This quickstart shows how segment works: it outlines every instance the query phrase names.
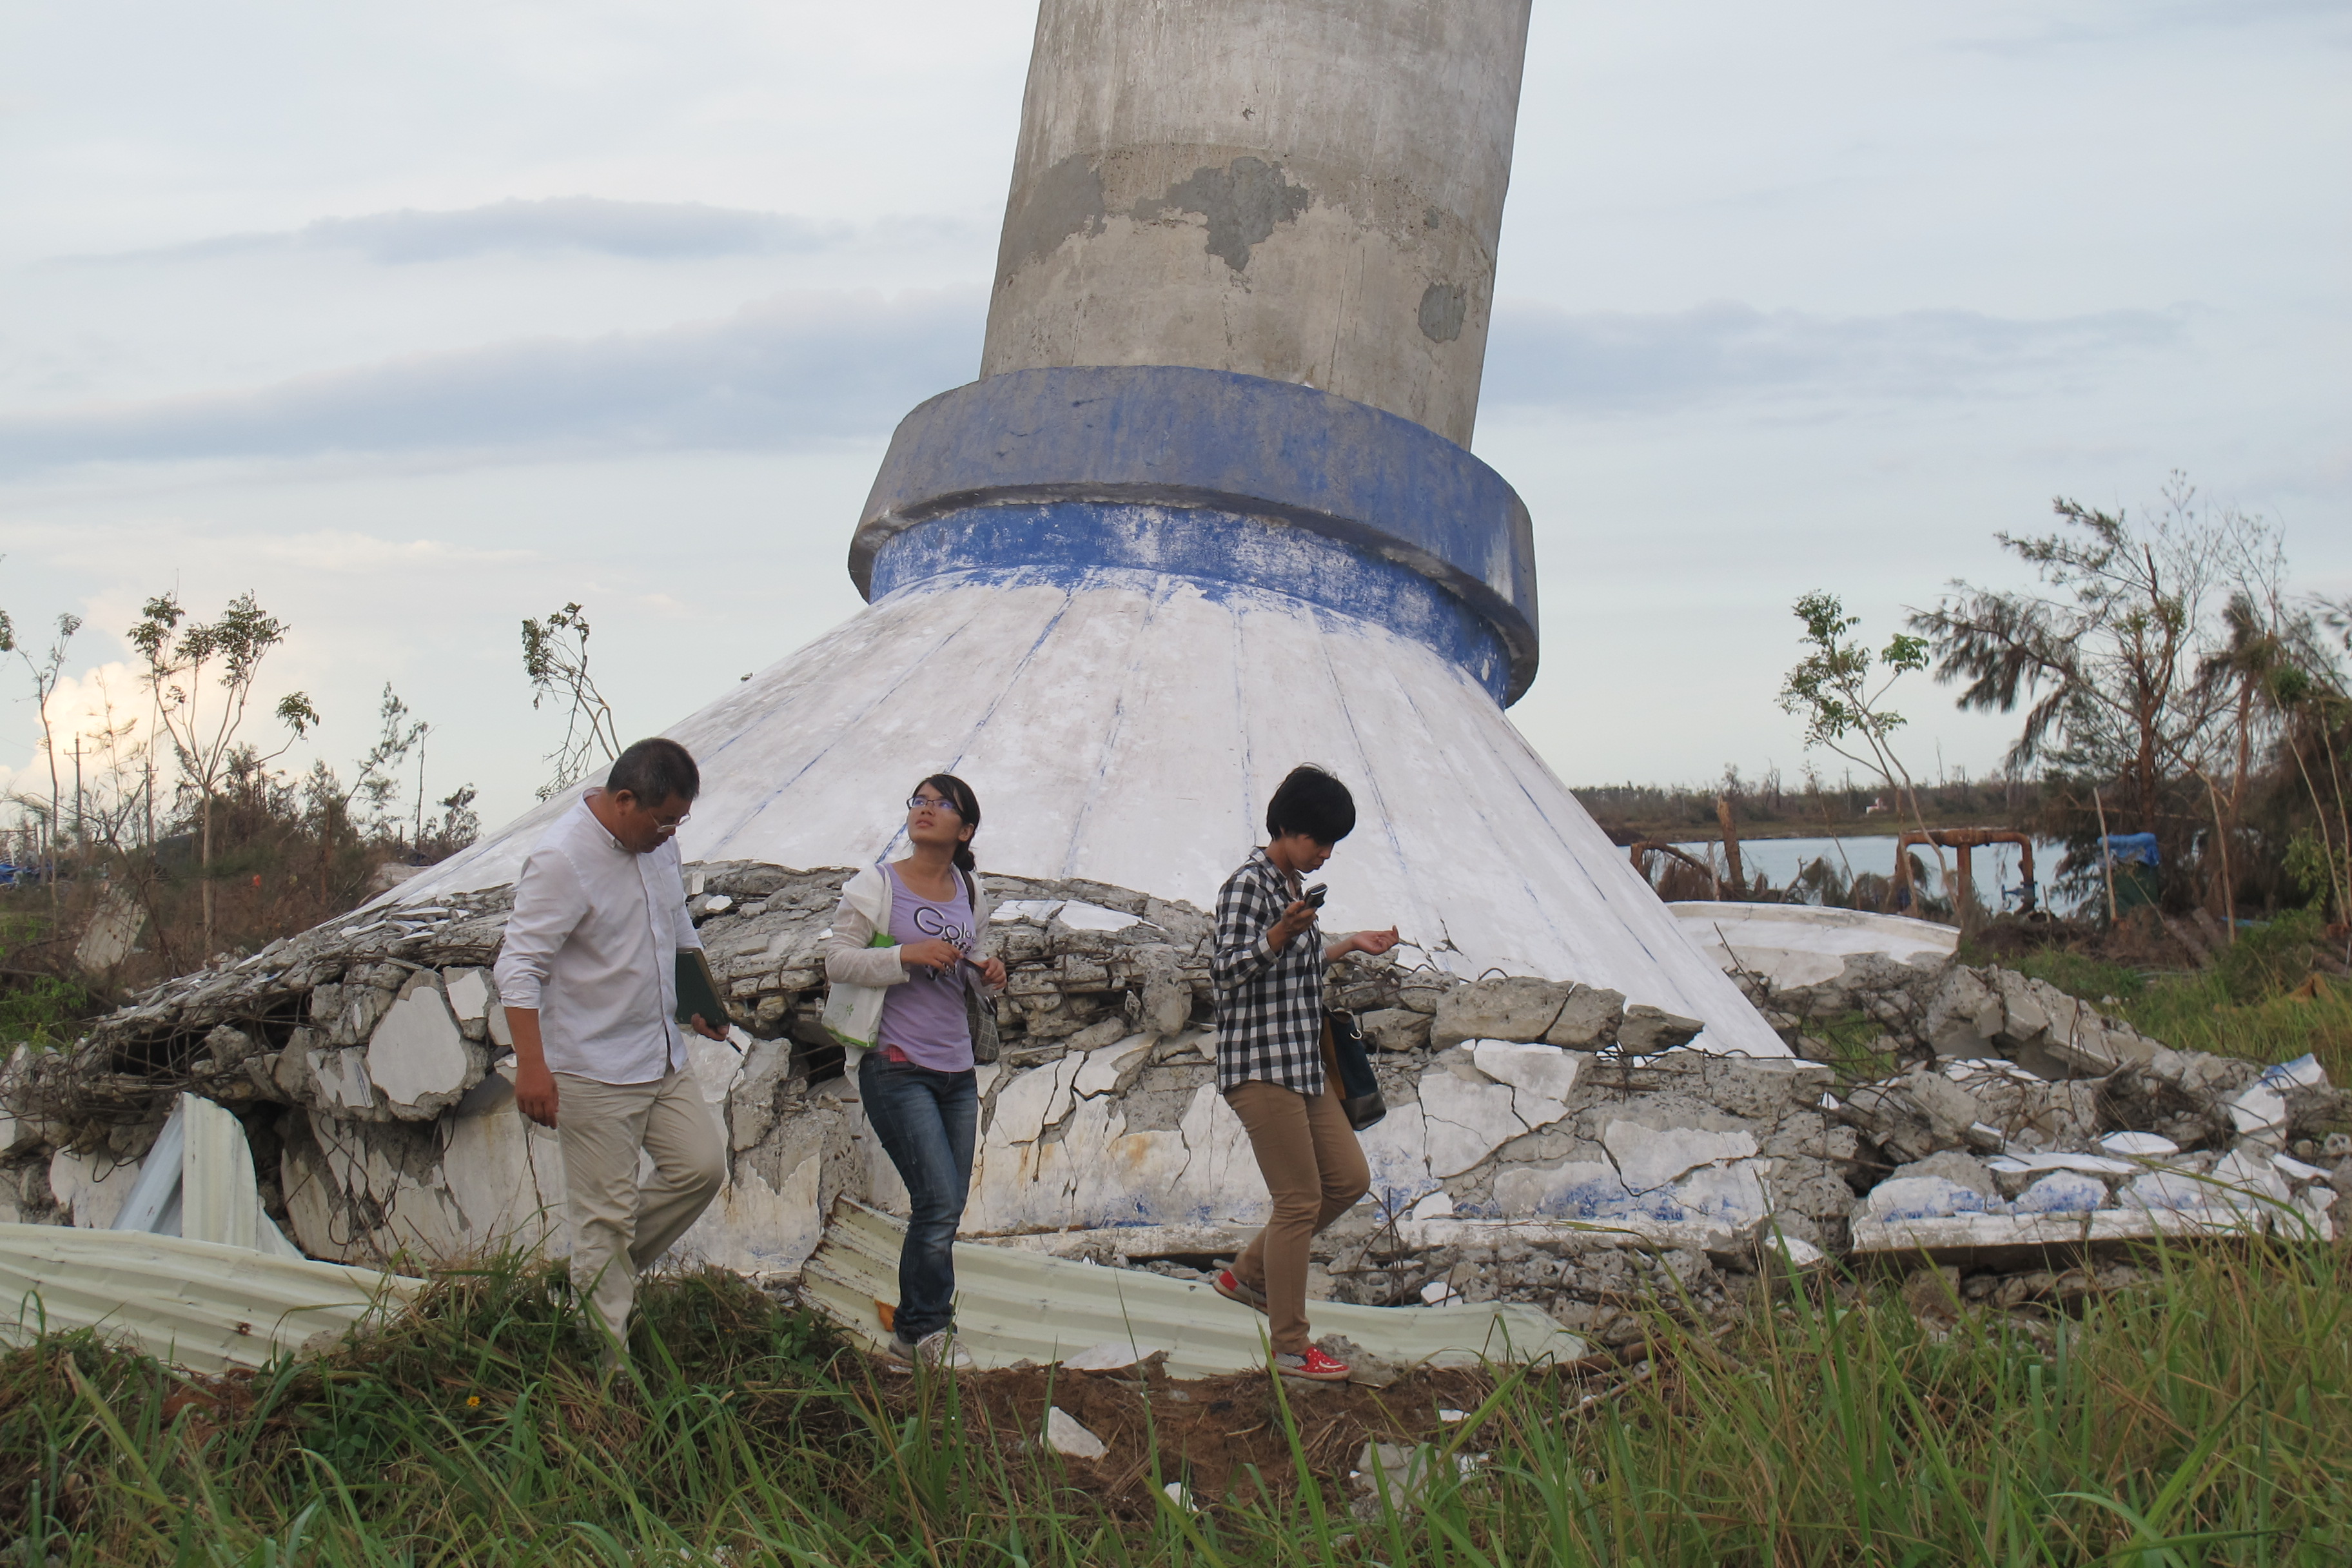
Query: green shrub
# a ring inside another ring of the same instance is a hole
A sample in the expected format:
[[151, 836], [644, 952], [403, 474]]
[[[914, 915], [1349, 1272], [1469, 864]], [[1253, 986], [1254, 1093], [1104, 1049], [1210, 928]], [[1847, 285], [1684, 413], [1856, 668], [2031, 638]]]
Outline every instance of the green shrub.
[[79, 984], [47, 975], [30, 974], [0, 978], [0, 1049], [26, 1041], [44, 1050], [67, 1044], [79, 1036], [87, 1021], [102, 1009], [104, 1004]]
[[2257, 1003], [2296, 987], [2314, 972], [2314, 961], [2325, 945], [2321, 919], [2315, 910], [2301, 909], [2284, 911], [2269, 921], [2239, 930], [2235, 940], [2221, 949], [2214, 965], [2231, 1000], [2242, 1004]]

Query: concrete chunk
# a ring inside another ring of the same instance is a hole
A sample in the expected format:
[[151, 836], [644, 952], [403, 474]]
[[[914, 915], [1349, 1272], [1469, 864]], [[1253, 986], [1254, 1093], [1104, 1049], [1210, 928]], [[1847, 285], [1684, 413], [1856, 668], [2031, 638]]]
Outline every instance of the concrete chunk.
[[1616, 1043], [1624, 1016], [1624, 995], [1612, 990], [1577, 985], [1543, 1037], [1545, 1043], [1570, 1050], [1598, 1051]]
[[1369, 1044], [1378, 1050], [1400, 1053], [1423, 1048], [1429, 1044], [1433, 1020], [1428, 1015], [1402, 1006], [1366, 1013], [1359, 1020]]
[[1045, 1429], [1045, 1443], [1055, 1451], [1068, 1457], [1090, 1459], [1101, 1458], [1108, 1450], [1105, 1443], [1057, 1406], [1049, 1408]]
[[1570, 984], [1529, 977], [1511, 976], [1473, 982], [1447, 993], [1437, 1004], [1431, 1034], [1432, 1046], [1442, 1050], [1475, 1038], [1529, 1042], [1542, 1040], [1560, 1014], [1573, 989]]
[[1482, 1040], [1472, 1043], [1469, 1048], [1475, 1066], [1487, 1076], [1516, 1089], [1515, 1109], [1531, 1131], [1562, 1115], [1587, 1057], [1548, 1045]]
[[1618, 1034], [1618, 1045], [1630, 1055], [1647, 1055], [1676, 1049], [1690, 1043], [1706, 1027], [1700, 1020], [1681, 1016], [1644, 1004], [1626, 1008]]
[[1897, 1167], [1889, 1178], [1938, 1177], [1954, 1183], [1990, 1200], [1999, 1201], [2000, 1194], [1994, 1173], [1983, 1162], [1958, 1151], [1948, 1150], [1935, 1153], [1921, 1161]]
[[1420, 1108], [1427, 1122], [1427, 1152], [1429, 1174], [1441, 1178], [1460, 1173], [1481, 1163], [1500, 1144], [1530, 1130], [1517, 1113], [1510, 1086], [1486, 1080], [1471, 1082], [1441, 1067], [1425, 1073], [1420, 1081]]
[[2011, 1204], [2012, 1212], [2020, 1215], [2086, 1213], [2107, 1207], [2109, 1197], [2106, 1184], [2095, 1175], [2074, 1171], [2056, 1171], [2042, 1175], [2024, 1189]]
[[484, 1018], [488, 1008], [490, 994], [486, 970], [470, 967], [449, 970], [445, 976], [446, 993], [453, 1014], [461, 1023]]
[[1856, 1213], [1857, 1221], [1919, 1220], [2000, 1211], [2003, 1206], [1997, 1198], [1989, 1199], [1983, 1194], [1939, 1175], [1891, 1178], [1881, 1183], [1865, 1196]]
[[428, 1120], [457, 1101], [480, 1077], [446, 999], [437, 986], [425, 985], [412, 991], [387, 1012], [371, 1037], [364, 1055], [366, 1075], [383, 1093], [393, 1114], [401, 1120]]
[[1745, 1131], [1720, 1132], [1685, 1128], [1658, 1130], [1627, 1121], [1612, 1121], [1603, 1129], [1602, 1141], [1628, 1189], [1639, 1194], [1668, 1185], [1698, 1167], [1753, 1156], [1759, 1152], [1755, 1138]]

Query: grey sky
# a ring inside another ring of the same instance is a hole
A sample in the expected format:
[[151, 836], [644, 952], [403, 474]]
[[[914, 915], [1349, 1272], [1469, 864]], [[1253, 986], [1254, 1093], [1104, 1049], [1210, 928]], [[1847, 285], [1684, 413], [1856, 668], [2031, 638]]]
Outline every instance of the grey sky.
[[[973, 374], [1034, 11], [1029, 5], [415, 5], [376, 9], [58, 1], [0, 15], [0, 603], [22, 622], [83, 614], [76, 671], [117, 659], [140, 601], [169, 586], [206, 613], [247, 586], [296, 628], [273, 679], [310, 689], [329, 716], [315, 753], [347, 766], [387, 679], [435, 726], [427, 785], [478, 782], [494, 820], [520, 808], [561, 725], [528, 708], [515, 623], [577, 598], [626, 731], [651, 731], [855, 611], [846, 536], [891, 425], [913, 404]], [[2137, 506], [2180, 468], [2219, 499], [2274, 518], [2310, 586], [2352, 591], [2347, 208], [2352, 4], [1611, 5], [1538, 0], [1477, 447], [1528, 500], [1543, 565], [1544, 674], [1513, 715], [1570, 783], [1801, 767], [1796, 726], [1772, 705], [1801, 591], [1839, 591], [1879, 637], [1953, 574], [2011, 581], [1990, 535], [2042, 527], [2053, 494]], [[1915, 766], [1988, 767], [2009, 732], [1923, 684], [1905, 695]], [[0, 767], [30, 765], [34, 719], [15, 686], [0, 713]]]

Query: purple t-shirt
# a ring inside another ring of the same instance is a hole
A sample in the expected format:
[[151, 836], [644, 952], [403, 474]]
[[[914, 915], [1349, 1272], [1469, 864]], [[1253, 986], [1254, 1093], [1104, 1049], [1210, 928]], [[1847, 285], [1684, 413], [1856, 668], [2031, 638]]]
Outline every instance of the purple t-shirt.
[[[961, 963], [940, 973], [926, 966], [908, 965], [908, 980], [887, 988], [878, 1030], [878, 1044], [898, 1047], [914, 1064], [942, 1072], [961, 1072], [974, 1068], [966, 1004], [966, 976]], [[942, 938], [969, 954], [974, 945], [972, 910], [959, 872], [953, 899], [944, 902], [929, 900], [910, 891], [892, 865], [884, 867], [893, 887], [889, 936], [900, 945]]]

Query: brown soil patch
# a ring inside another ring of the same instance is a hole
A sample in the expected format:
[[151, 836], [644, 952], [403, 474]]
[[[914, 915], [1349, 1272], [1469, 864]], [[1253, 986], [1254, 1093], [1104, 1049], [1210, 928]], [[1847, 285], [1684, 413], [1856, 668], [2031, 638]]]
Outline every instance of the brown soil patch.
[[[1187, 1381], [1169, 1379], [1158, 1368], [1091, 1373], [1055, 1366], [961, 1373], [959, 1391], [968, 1431], [977, 1423], [1007, 1455], [1009, 1470], [1040, 1449], [1047, 1409], [1055, 1405], [1106, 1444], [1108, 1454], [1095, 1461], [1044, 1453], [1066, 1468], [1068, 1486], [1084, 1490], [1119, 1517], [1146, 1518], [1159, 1506], [1158, 1486], [1182, 1479], [1199, 1502], [1244, 1502], [1265, 1491], [1280, 1497], [1294, 1491], [1298, 1477], [1289, 1433], [1294, 1426], [1307, 1470], [1346, 1498], [1348, 1477], [1366, 1441], [1448, 1444], [1465, 1430], [1439, 1415], [1444, 1408], [1474, 1414], [1496, 1385], [1493, 1375], [1476, 1369], [1416, 1372], [1384, 1388], [1310, 1383], [1252, 1372]], [[1615, 1368], [1538, 1373], [1570, 1404], [1589, 1383], [1598, 1388], [1622, 1377]], [[886, 1398], [910, 1403], [917, 1397], [912, 1375], [893, 1371], [883, 1386]], [[1472, 1433], [1465, 1449], [1490, 1449], [1495, 1438]]]

